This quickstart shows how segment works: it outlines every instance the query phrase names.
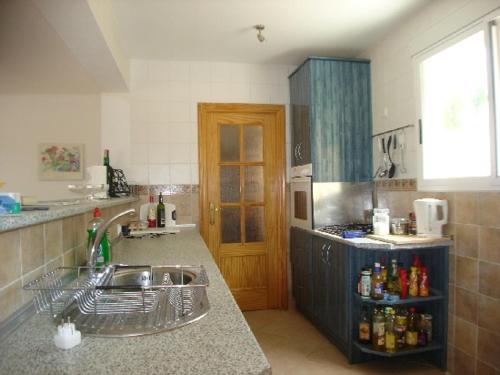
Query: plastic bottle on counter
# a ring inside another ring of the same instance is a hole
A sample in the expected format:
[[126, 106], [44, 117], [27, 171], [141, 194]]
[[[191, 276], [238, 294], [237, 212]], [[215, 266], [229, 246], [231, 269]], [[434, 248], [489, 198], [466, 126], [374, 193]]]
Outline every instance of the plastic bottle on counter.
[[148, 214], [147, 218], [148, 222], [148, 227], [150, 228], [154, 228], [157, 226], [156, 213], [156, 205], [154, 202], [154, 196], [150, 194], [149, 201]]
[[[101, 267], [110, 262], [109, 242], [108, 240], [107, 233], [104, 233], [98, 248], [96, 266]], [[87, 248], [95, 237], [97, 231], [99, 227], [104, 221], [101, 216], [101, 212], [99, 208], [95, 207], [93, 214], [93, 218], [88, 224], [87, 230], [88, 235]]]

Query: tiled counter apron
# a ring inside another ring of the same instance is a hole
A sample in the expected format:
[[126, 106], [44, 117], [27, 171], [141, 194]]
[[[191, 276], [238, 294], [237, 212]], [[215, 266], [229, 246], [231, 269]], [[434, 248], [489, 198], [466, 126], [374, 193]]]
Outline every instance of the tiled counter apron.
[[113, 262], [128, 264], [203, 264], [206, 268], [209, 279], [208, 296], [211, 308], [207, 316], [198, 321], [175, 330], [153, 335], [130, 338], [104, 338], [84, 337], [81, 345], [66, 351], [56, 349], [52, 337], [55, 331], [55, 325], [46, 317], [37, 315], [22, 325], [0, 345], [0, 374], [117, 374], [121, 373], [140, 374], [271, 374], [270, 366], [238, 307], [202, 239], [196, 229], [183, 229], [180, 233], [153, 239], [122, 240], [113, 247]]

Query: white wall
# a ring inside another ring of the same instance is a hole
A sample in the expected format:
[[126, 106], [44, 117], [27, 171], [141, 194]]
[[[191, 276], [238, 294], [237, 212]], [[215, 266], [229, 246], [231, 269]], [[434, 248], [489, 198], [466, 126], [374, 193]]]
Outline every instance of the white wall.
[[[296, 67], [283, 65], [261, 65], [215, 62], [180, 62], [135, 60], [131, 62], [131, 90], [129, 94], [103, 94], [101, 99], [102, 107], [102, 146], [110, 149], [112, 165], [124, 169], [129, 182], [141, 184], [198, 184], [197, 123], [197, 102], [221, 102], [287, 104], [287, 153], [290, 148], [288, 105], [289, 101], [288, 75]], [[289, 164], [290, 158], [288, 154], [287, 159]]]
[[98, 95], [0, 95], [0, 180], [6, 184], [0, 191], [19, 192], [25, 195], [36, 196], [40, 199], [54, 199], [77, 196], [67, 190], [68, 183], [81, 183], [81, 181], [39, 181], [38, 176], [37, 152], [39, 143], [51, 142], [72, 143], [85, 143], [85, 165], [92, 165], [101, 163], [100, 138], [100, 103]]
[[[377, 133], [408, 124], [417, 124], [417, 113], [413, 61], [414, 55], [495, 9], [500, 7], [500, 2], [496, 0], [442, 0], [433, 2], [389, 33], [387, 37], [359, 56], [372, 59], [372, 93], [373, 115], [373, 132]], [[409, 145], [405, 160], [407, 165], [408, 173], [402, 175], [397, 171], [395, 178], [412, 178], [417, 176], [417, 137], [417, 127], [406, 132]], [[378, 167], [380, 160], [377, 146], [374, 142], [374, 171]], [[396, 163], [399, 163], [399, 154], [396, 154]]]

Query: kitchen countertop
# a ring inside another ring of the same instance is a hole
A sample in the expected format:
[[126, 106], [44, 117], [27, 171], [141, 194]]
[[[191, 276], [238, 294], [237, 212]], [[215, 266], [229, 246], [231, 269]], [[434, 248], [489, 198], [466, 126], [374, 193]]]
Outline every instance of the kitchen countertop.
[[[50, 221], [91, 211], [96, 207], [105, 208], [137, 201], [137, 197], [126, 197], [122, 198], [114, 198], [103, 200], [95, 200], [91, 201], [84, 199], [80, 199], [78, 204], [64, 205], [56, 205], [50, 206], [50, 209], [45, 211], [24, 211], [18, 214], [0, 215], [0, 232], [11, 230]], [[68, 201], [72, 201], [70, 198]]]
[[174, 330], [152, 335], [127, 338], [106, 338], [84, 337], [81, 345], [66, 351], [56, 349], [52, 337], [55, 332], [55, 327], [48, 317], [36, 315], [23, 324], [0, 344], [0, 374], [111, 374], [120, 373], [143, 374], [271, 374], [270, 365], [252, 333], [203, 241], [196, 229], [182, 229], [180, 233], [152, 239], [128, 239], [119, 241], [112, 249], [113, 263], [162, 265], [167, 264], [204, 264], [209, 278], [208, 297], [211, 308], [207, 315], [200, 320]]
[[331, 240], [334, 240], [358, 248], [366, 249], [395, 250], [405, 249], [426, 248], [442, 246], [449, 246], [453, 244], [452, 240], [448, 238], [444, 238], [437, 240], [435, 240], [431, 243], [417, 243], [396, 245], [391, 243], [373, 239], [367, 237], [347, 239], [334, 235], [322, 232], [318, 230], [311, 230], [312, 234]]

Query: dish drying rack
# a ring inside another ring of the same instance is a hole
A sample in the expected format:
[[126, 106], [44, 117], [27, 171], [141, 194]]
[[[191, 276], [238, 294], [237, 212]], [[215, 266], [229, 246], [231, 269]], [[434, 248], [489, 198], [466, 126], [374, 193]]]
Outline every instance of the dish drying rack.
[[[140, 266], [112, 265], [92, 271], [90, 267], [59, 267], [26, 284], [23, 289], [33, 291], [33, 302], [38, 313], [51, 316], [56, 323], [69, 317], [82, 332], [90, 335], [119, 337], [143, 335], [176, 328], [200, 319], [208, 313], [209, 305], [206, 290], [209, 284], [204, 266]], [[138, 282], [115, 283], [117, 279], [126, 278], [129, 273], [135, 276]]]

